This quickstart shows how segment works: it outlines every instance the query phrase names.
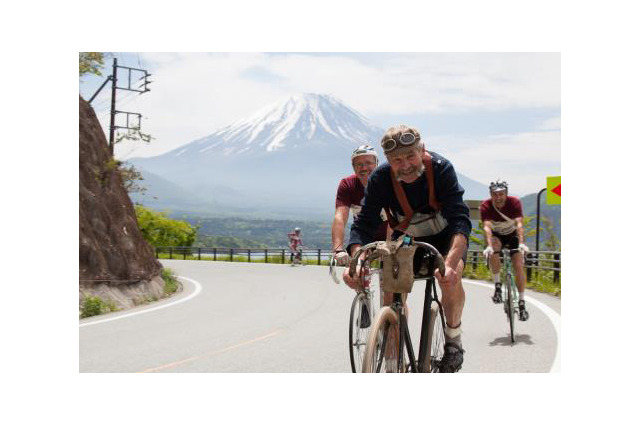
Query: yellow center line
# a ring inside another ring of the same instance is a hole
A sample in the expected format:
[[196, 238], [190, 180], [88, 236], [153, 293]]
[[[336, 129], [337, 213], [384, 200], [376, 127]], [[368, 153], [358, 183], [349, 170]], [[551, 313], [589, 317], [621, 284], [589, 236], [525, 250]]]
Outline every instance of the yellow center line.
[[263, 340], [267, 339], [280, 333], [283, 330], [277, 330], [273, 332], [266, 335], [262, 336], [234, 345], [218, 350], [210, 352], [200, 356], [194, 357], [148, 369], [144, 370], [138, 373], [148, 373], [163, 370], [187, 363], [192, 361], [219, 354], [244, 346]]

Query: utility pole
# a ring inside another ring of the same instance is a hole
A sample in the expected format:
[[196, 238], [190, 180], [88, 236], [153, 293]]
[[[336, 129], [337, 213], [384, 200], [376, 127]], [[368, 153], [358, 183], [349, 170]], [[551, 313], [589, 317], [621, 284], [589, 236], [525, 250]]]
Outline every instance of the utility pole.
[[113, 61], [112, 80], [111, 105], [110, 116], [109, 139], [109, 146], [110, 156], [113, 157], [114, 151], [113, 144], [114, 146], [115, 121], [115, 117], [116, 113], [115, 108], [116, 104], [117, 78], [117, 58], [114, 57]]
[[[109, 148], [110, 154], [113, 158], [114, 150], [115, 131], [119, 128], [134, 130], [140, 130], [141, 126], [141, 114], [132, 112], [122, 111], [116, 110], [116, 98], [117, 90], [124, 90], [137, 92], [141, 94], [151, 91], [147, 86], [153, 82], [147, 79], [151, 76], [146, 70], [117, 65], [117, 58], [113, 58], [113, 62], [112, 75], [110, 75], [90, 99], [89, 102], [90, 104], [110, 80], [111, 82], [111, 104], [110, 115], [109, 138]], [[118, 86], [118, 69], [126, 70], [127, 73], [126, 86]], [[138, 81], [145, 79], [137, 88], [132, 87], [132, 73], [142, 74]], [[126, 114], [126, 126], [116, 126], [116, 118], [117, 114]], [[130, 127], [129, 116], [136, 116], [138, 119], [137, 126]]]

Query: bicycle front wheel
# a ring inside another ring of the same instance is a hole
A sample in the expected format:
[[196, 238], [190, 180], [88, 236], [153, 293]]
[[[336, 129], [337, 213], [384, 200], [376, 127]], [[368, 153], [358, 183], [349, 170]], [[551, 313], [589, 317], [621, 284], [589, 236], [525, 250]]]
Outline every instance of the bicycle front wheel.
[[379, 312], [374, 321], [367, 340], [362, 369], [363, 373], [382, 373], [405, 372], [403, 367], [398, 368], [400, 354], [401, 352], [399, 345], [400, 330], [398, 314], [394, 310], [385, 305]]
[[514, 303], [513, 285], [511, 276], [507, 276], [507, 298], [506, 302], [507, 306], [507, 313], [510, 329], [510, 338], [512, 343], [516, 342], [515, 341], [514, 330], [514, 318], [515, 314]]
[[365, 293], [358, 293], [354, 298], [351, 308], [349, 324], [349, 351], [352, 373], [358, 373], [362, 372], [362, 368], [365, 349], [366, 344], [374, 314], [372, 305], [369, 299]]
[[430, 322], [427, 343], [427, 350], [428, 358], [425, 362], [425, 368], [427, 373], [435, 373], [439, 372], [440, 363], [444, 354], [445, 337], [444, 330], [445, 320], [442, 306], [437, 301], [432, 301], [431, 306]]

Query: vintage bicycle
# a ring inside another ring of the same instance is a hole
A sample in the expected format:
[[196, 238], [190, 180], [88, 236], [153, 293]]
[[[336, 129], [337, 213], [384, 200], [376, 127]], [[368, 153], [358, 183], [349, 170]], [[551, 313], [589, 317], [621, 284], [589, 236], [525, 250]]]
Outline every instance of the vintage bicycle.
[[[364, 255], [363, 264], [379, 257], [383, 258], [383, 272], [382, 291], [393, 293], [393, 300], [391, 304], [380, 309], [373, 322], [365, 348], [362, 371], [374, 373], [389, 372], [434, 373], [439, 372], [441, 361], [444, 355], [445, 338], [444, 334], [445, 318], [444, 311], [438, 296], [434, 274], [436, 267], [444, 276], [445, 270], [444, 260], [436, 248], [429, 244], [412, 240], [406, 236], [397, 243], [385, 242], [377, 242], [365, 245], [356, 252], [350, 264], [350, 275], [354, 276], [359, 258]], [[408, 326], [403, 298], [412, 290], [414, 280], [423, 278], [426, 280], [426, 285], [418, 355], [416, 359]], [[423, 248], [425, 252], [418, 275], [414, 276], [413, 265], [413, 257], [418, 247]]]

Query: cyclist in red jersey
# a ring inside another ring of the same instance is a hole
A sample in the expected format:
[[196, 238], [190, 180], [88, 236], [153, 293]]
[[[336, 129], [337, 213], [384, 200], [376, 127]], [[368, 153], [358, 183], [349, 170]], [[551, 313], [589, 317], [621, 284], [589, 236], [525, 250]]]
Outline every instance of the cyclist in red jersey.
[[491, 182], [489, 189], [491, 198], [484, 201], [480, 207], [481, 219], [487, 246], [483, 253], [489, 260], [490, 268], [494, 276], [495, 290], [492, 300], [497, 304], [502, 302], [502, 294], [500, 278], [500, 252], [503, 247], [520, 250], [512, 255], [512, 262], [516, 278], [516, 283], [519, 294], [519, 320], [525, 321], [529, 318], [529, 314], [526, 310], [524, 296], [526, 281], [526, 276], [524, 268], [524, 254], [530, 250], [524, 243], [525, 241], [522, 206], [519, 198], [512, 196], [508, 196], [508, 183], [499, 179], [495, 182]]
[[[344, 232], [350, 210], [354, 219], [362, 208], [362, 203], [367, 182], [369, 176], [378, 165], [378, 157], [376, 151], [372, 146], [366, 144], [358, 147], [354, 150], [351, 156], [352, 167], [355, 173], [342, 179], [339, 184], [336, 196], [334, 219], [332, 225], [332, 245], [337, 263], [342, 266], [346, 265], [349, 257], [347, 253], [344, 249]], [[378, 228], [376, 236], [376, 240], [385, 240], [387, 236], [387, 226], [386, 215], [381, 210], [382, 223]]]

